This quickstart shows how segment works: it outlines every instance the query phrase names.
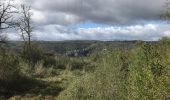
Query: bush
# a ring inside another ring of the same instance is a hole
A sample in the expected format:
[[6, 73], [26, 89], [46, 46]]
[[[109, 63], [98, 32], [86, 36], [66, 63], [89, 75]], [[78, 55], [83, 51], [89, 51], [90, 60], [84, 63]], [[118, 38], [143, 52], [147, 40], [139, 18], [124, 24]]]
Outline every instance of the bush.
[[56, 66], [56, 62], [57, 64], [55, 57], [55, 55], [51, 53], [48, 53], [47, 55], [46, 53], [42, 59], [44, 63], [43, 64], [44, 67], [51, 67]]
[[[118, 51], [116, 51], [111, 54], [107, 55], [103, 55], [105, 56], [100, 62], [99, 66], [94, 73], [89, 73], [77, 79], [70, 85], [68, 89], [67, 89], [59, 95], [58, 99], [61, 100], [121, 100], [124, 98], [124, 94], [125, 90], [123, 86], [123, 81], [121, 84], [122, 78], [123, 73], [120, 72], [121, 68], [121, 61], [120, 63], [121, 53]], [[113, 65], [115, 66], [112, 66]]]
[[1, 48], [0, 51], [0, 91], [2, 90], [6, 90], [4, 89], [9, 88], [10, 85], [9, 84], [17, 83], [15, 82], [18, 81], [20, 78], [20, 72], [19, 65], [19, 61], [17, 56], [9, 52], [8, 52], [3, 48]]
[[38, 62], [35, 66], [35, 68], [33, 72], [33, 76], [41, 78], [46, 77], [51, 77], [55, 75], [57, 75], [56, 70], [52, 67], [48, 67], [48, 68], [43, 66], [43, 62]]
[[28, 63], [32, 64], [31, 65], [30, 67], [34, 67], [36, 63], [42, 60], [43, 58], [43, 53], [44, 53], [42, 48], [38, 45], [36, 44], [32, 44], [30, 49], [29, 49], [25, 46], [23, 46], [23, 50], [21, 54], [22, 59]]
[[140, 43], [133, 49], [129, 51], [125, 51], [121, 52], [119, 51], [115, 51], [112, 53], [107, 53], [107, 51], [104, 55], [100, 55], [99, 64], [95, 72], [93, 73], [88, 73], [85, 75], [77, 79], [64, 91], [59, 95], [59, 100], [142, 100], [140, 99], [147, 100], [168, 100], [170, 96], [170, 84], [169, 86], [170, 80], [170, 56], [169, 54], [170, 50], [170, 46], [169, 41], [162, 40], [162, 41], [155, 43]]
[[70, 67], [72, 70], [79, 69], [83, 69], [83, 66], [85, 66], [85, 64], [82, 59], [74, 59], [74, 58], [70, 60]]
[[170, 49], [168, 45], [166, 44], [159, 43], [157, 44], [141, 44], [143, 45], [133, 50], [131, 54], [131, 62], [129, 65], [129, 69], [128, 84], [127, 86], [129, 94], [128, 92], [128, 98], [132, 100], [136, 100], [142, 98], [148, 100], [164, 100], [168, 98], [169, 95], [170, 97], [170, 85], [168, 84], [170, 81], [170, 68], [169, 64], [170, 62], [169, 53]]
[[30, 62], [31, 66], [29, 66], [33, 69], [38, 62], [43, 61], [43, 67], [47, 67], [56, 66], [56, 61], [54, 53], [51, 53], [44, 50], [43, 49], [42, 47], [35, 43], [32, 43], [31, 47], [29, 50], [28, 48], [24, 46], [24, 48], [21, 54], [22, 59], [27, 63], [29, 64]]

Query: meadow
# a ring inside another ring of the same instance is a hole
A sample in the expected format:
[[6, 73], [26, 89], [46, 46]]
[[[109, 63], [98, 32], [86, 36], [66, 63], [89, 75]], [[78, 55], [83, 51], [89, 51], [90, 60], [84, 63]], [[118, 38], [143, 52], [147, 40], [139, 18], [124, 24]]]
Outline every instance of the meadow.
[[[26, 51], [22, 48], [22, 42], [13, 42], [1, 43], [0, 62], [0, 99], [3, 100], [9, 99], [10, 100], [170, 100], [170, 54], [169, 56], [170, 49], [170, 39], [166, 38], [162, 38], [161, 40], [155, 42], [135, 41], [112, 41], [108, 42], [98, 41], [71, 41], [75, 44], [80, 44], [78, 45], [71, 46], [72, 42], [64, 42], [64, 44], [68, 46], [58, 45], [63, 43], [54, 42], [52, 43], [46, 42], [46, 44], [38, 42], [32, 43], [31, 55], [31, 61], [30, 65], [28, 60], [30, 56], [28, 56]], [[87, 54], [83, 55], [83, 52], [73, 52], [73, 55], [67, 55], [66, 52], [69, 51], [81, 50], [85, 49]], [[55, 48], [62, 48], [56, 50]]]

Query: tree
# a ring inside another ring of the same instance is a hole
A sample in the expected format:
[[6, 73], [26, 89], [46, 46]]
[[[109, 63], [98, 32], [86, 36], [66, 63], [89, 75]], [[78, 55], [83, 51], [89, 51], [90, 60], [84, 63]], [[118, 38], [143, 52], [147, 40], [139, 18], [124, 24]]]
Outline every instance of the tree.
[[1, 0], [0, 3], [0, 41], [4, 40], [5, 38], [6, 37], [2, 35], [3, 31], [9, 29], [9, 28], [13, 28], [15, 25], [14, 18], [14, 14], [17, 13], [16, 7], [12, 4], [13, 2], [13, 0]]
[[31, 46], [32, 32], [33, 30], [31, 17], [32, 15], [31, 11], [31, 7], [30, 6], [22, 5], [21, 6], [21, 18], [20, 16], [18, 26], [21, 33], [21, 36], [24, 42], [24, 53], [25, 51], [28, 55], [28, 59], [29, 67], [31, 67]]

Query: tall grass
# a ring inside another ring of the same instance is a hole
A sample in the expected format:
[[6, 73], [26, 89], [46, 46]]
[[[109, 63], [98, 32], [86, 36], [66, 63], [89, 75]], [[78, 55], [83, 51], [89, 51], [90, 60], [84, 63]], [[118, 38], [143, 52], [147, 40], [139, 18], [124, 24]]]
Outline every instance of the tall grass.
[[[118, 99], [123, 98], [123, 97], [120, 92], [124, 92], [125, 92], [125, 88], [119, 86], [122, 86], [123, 86], [121, 82], [122, 73], [118, 71], [122, 70], [121, 69], [121, 65], [120, 60], [121, 54], [119, 51], [115, 51], [115, 52], [103, 56], [106, 58], [100, 59], [102, 63], [101, 63], [94, 73], [89, 73], [75, 80], [70, 86], [70, 87], [60, 94], [58, 98], [60, 99], [58, 100], [107, 100]], [[121, 88], [122, 88], [122, 90], [120, 91], [118, 90]], [[116, 66], [111, 66], [114, 64]]]
[[85, 75], [75, 80], [66, 90], [61, 93], [58, 97], [59, 100], [165, 100], [170, 98], [170, 57], [169, 52], [170, 54], [170, 42], [161, 40], [160, 42], [151, 44], [147, 43], [140, 43], [133, 49], [129, 51], [123, 51], [116, 50], [112, 52], [106, 52], [105, 54], [101, 54], [99, 59], [98, 59], [100, 63], [94, 73], [88, 73]]
[[132, 100], [136, 100], [141, 98], [145, 100], [165, 100], [169, 98], [170, 94], [170, 84], [169, 86], [170, 80], [170, 58], [169, 54], [170, 50], [170, 46], [168, 42], [164, 42], [162, 41], [157, 44], [151, 44], [153, 45], [147, 44], [143, 44], [139, 47], [131, 51], [131, 62], [129, 66], [128, 84], [127, 86], [128, 90], [128, 99]]

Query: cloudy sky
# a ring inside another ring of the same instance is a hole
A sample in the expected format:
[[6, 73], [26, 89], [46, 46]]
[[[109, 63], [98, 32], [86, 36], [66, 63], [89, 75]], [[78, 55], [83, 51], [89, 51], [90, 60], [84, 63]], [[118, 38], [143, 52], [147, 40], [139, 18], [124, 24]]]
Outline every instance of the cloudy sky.
[[[170, 28], [167, 22], [162, 20], [160, 16], [165, 10], [165, 0], [24, 0], [16, 0], [17, 4], [21, 4], [24, 3], [28, 5], [31, 5], [33, 14], [32, 19], [34, 23], [34, 37], [39, 40], [55, 41], [64, 40], [157, 40], [162, 37], [166, 36], [170, 36]], [[19, 39], [18, 34], [9, 34], [9, 38], [15, 40]]]

